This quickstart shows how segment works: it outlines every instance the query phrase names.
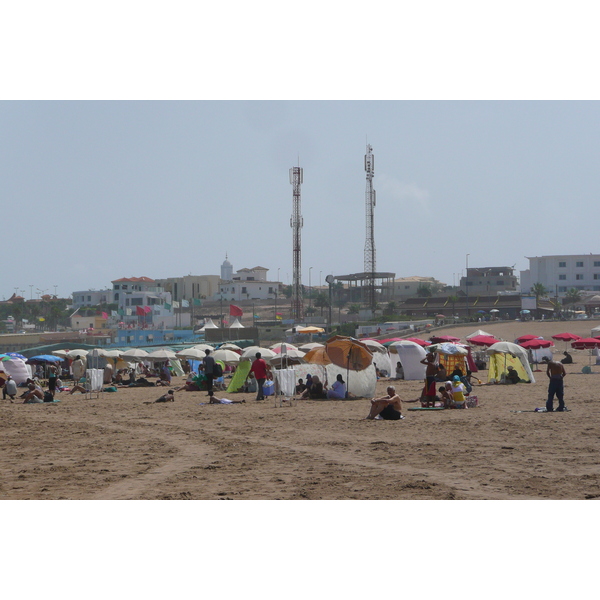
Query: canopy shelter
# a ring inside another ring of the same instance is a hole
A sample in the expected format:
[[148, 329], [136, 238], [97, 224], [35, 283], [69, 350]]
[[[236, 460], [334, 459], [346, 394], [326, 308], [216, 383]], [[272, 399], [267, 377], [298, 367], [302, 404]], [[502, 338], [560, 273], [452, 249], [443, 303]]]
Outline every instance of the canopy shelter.
[[400, 361], [403, 367], [405, 380], [422, 380], [425, 378], [426, 366], [420, 362], [426, 357], [426, 352], [421, 345], [412, 341], [404, 340], [394, 342], [389, 346], [391, 362], [395, 369], [396, 362]]
[[469, 342], [473, 337], [480, 336], [485, 336], [494, 337], [489, 333], [484, 331], [484, 330], [479, 329], [474, 332], [468, 335], [465, 339]]
[[234, 321], [230, 326], [230, 328], [244, 328], [244, 327], [241, 323], [237, 317], [236, 317]]
[[430, 341], [434, 344], [442, 343], [447, 342], [452, 343], [461, 341], [459, 340], [461, 339], [453, 336], [447, 335], [445, 336], [431, 336]]
[[488, 375], [488, 382], [499, 382], [504, 380], [508, 371], [508, 366], [512, 366], [517, 372], [521, 380], [535, 384], [535, 379], [531, 370], [528, 359], [527, 351], [519, 345], [509, 342], [500, 342], [490, 347], [485, 351], [490, 357]]
[[414, 342], [418, 344], [423, 347], [429, 346], [433, 343], [432, 342], [424, 340], [418, 338], [408, 337], [410, 338], [405, 338], [406, 340]]
[[[32, 371], [31, 366], [26, 364], [26, 362], [22, 359], [10, 357], [9, 355], [3, 355], [3, 356], [0, 362], [0, 371], [4, 372], [8, 376], [9, 374], [18, 386], [23, 383], [32, 376]], [[7, 380], [7, 377], [3, 378]]]
[[600, 338], [581, 338], [570, 343], [573, 349], [590, 349], [589, 359], [590, 363], [589, 364], [591, 370], [591, 357], [592, 353], [591, 351], [600, 348]]
[[460, 369], [463, 375], [466, 375], [467, 369], [473, 372], [477, 372], [477, 368], [470, 354], [470, 348], [466, 345], [443, 342], [445, 343], [433, 344], [427, 348], [428, 351], [437, 353], [439, 357], [439, 364], [444, 366], [448, 374], [452, 373], [456, 368]]
[[516, 344], [520, 344], [523, 342], [537, 339], [541, 338], [538, 336], [530, 334], [519, 336], [515, 341]]

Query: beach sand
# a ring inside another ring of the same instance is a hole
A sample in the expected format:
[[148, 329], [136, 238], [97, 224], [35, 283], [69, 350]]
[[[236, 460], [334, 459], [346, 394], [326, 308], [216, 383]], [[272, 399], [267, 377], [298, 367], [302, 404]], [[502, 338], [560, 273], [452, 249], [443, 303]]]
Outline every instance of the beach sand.
[[[273, 398], [255, 403], [253, 394], [218, 395], [247, 400], [246, 404], [208, 405], [206, 392], [177, 392], [174, 404], [143, 404], [159, 397], [166, 388], [123, 388], [94, 399], [59, 393], [60, 403], [44, 405], [22, 405], [0, 400], [0, 499], [546, 499], [573, 499], [600, 498], [600, 473], [597, 466], [600, 449], [600, 367], [592, 366], [593, 374], [580, 373], [589, 360], [586, 351], [573, 352], [575, 364], [566, 366], [565, 400], [570, 412], [549, 414], [526, 412], [545, 405], [547, 382], [545, 371], [535, 372], [536, 384], [474, 386], [481, 405], [476, 409], [421, 412], [404, 411], [406, 418], [399, 422], [364, 420], [369, 410], [369, 399], [338, 401], [299, 401], [293, 406], [275, 407]], [[437, 331], [463, 337], [479, 328], [510, 341], [526, 333], [549, 336], [566, 330], [587, 337], [595, 321], [479, 324]], [[402, 399], [414, 399], [420, 394], [421, 381], [394, 382]], [[383, 395], [390, 380], [378, 380], [377, 395]], [[555, 356], [560, 359], [565, 343], [556, 343]], [[479, 376], [486, 382], [487, 371]], [[175, 386], [184, 380], [175, 377]]]

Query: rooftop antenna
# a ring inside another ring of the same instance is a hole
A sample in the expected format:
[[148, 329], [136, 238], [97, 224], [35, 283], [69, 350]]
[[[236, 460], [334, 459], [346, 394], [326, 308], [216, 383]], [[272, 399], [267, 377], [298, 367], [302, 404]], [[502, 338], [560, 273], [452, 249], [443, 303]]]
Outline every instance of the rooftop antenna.
[[372, 153], [372, 146], [367, 143], [367, 152], [364, 158], [364, 162], [366, 174], [366, 191], [365, 195], [366, 215], [366, 239], [364, 253], [365, 293], [365, 302], [371, 310], [376, 310], [375, 282], [376, 266], [376, 253], [374, 235], [374, 208], [376, 204], [376, 193], [373, 187], [374, 167], [374, 156]]
[[303, 219], [301, 215], [301, 196], [300, 189], [303, 182], [303, 169], [299, 167], [293, 167], [289, 170], [290, 182], [293, 186], [293, 207], [292, 216], [290, 220], [290, 225], [293, 230], [293, 273], [292, 296], [292, 317], [296, 322], [302, 321], [304, 314], [301, 273], [301, 229], [303, 226]]

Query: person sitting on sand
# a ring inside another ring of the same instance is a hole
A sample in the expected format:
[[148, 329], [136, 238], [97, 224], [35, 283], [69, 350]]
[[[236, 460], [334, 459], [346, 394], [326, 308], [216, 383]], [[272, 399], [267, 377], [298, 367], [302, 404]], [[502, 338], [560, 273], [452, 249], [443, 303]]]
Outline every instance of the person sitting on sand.
[[345, 399], [347, 391], [346, 385], [343, 379], [341, 374], [336, 375], [336, 381], [332, 385], [331, 389], [328, 390], [326, 395], [328, 399]]
[[438, 371], [436, 375], [435, 376], [435, 380], [438, 382], [444, 382], [448, 380], [448, 378], [446, 368], [442, 363], [438, 367]]
[[394, 385], [387, 388], [387, 396], [376, 399], [375, 398], [371, 399], [371, 408], [369, 414], [366, 419], [372, 420], [378, 415], [385, 420], [399, 420], [404, 418], [401, 413], [402, 411], [402, 403], [400, 398], [396, 393]]
[[442, 402], [445, 408], [450, 408], [453, 399], [450, 394], [448, 387], [449, 387], [451, 391], [451, 384], [448, 383], [447, 385], [441, 386], [438, 389], [440, 396]]
[[399, 361], [397, 361], [395, 372], [395, 379], [399, 380], [403, 380], [404, 378], [404, 371], [402, 363]]
[[87, 381], [85, 377], [81, 377], [78, 382], [77, 384], [73, 385], [73, 386], [70, 391], [70, 395], [77, 391], [83, 393], [87, 393], [88, 390], [86, 389], [85, 385]]
[[210, 396], [209, 404], [229, 404], [242, 403], [246, 403], [245, 399], [243, 400], [237, 401], [233, 401], [228, 399], [222, 398], [218, 398], [214, 396], [214, 392], [212, 390], [208, 392], [209, 398]]
[[15, 381], [9, 374], [2, 389], [3, 395], [3, 400], [9, 395], [11, 402], [14, 400], [17, 394], [17, 385]]
[[563, 353], [565, 357], [559, 361], [563, 364], [572, 364], [573, 362], [572, 356], [571, 355], [568, 351], [564, 351]]
[[300, 398], [321, 399], [325, 399], [326, 397], [323, 384], [318, 376], [312, 376], [312, 384], [303, 394]]
[[44, 403], [44, 394], [41, 388], [37, 386], [33, 383], [28, 384], [28, 391], [25, 395], [23, 403]]
[[508, 371], [506, 375], [506, 383], [513, 384], [517, 384], [520, 382], [520, 378], [517, 372], [514, 368], [513, 366], [508, 366]]
[[303, 379], [301, 378], [298, 379], [298, 383], [296, 386], [296, 394], [301, 394], [306, 390], [306, 386], [303, 382]]
[[457, 374], [453, 378], [451, 385], [452, 401], [451, 408], [467, 408], [466, 399], [465, 397], [466, 393], [466, 386], [462, 383], [461, 379]]

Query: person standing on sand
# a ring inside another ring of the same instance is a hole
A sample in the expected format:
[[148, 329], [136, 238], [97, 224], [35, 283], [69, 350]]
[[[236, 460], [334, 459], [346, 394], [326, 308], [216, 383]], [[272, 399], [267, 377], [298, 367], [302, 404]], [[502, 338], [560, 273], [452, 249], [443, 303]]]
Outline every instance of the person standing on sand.
[[72, 364], [72, 369], [73, 377], [74, 381], [78, 382], [81, 378], [85, 376], [85, 366], [83, 361], [78, 354]]
[[253, 373], [257, 381], [257, 394], [256, 401], [264, 400], [264, 393], [263, 386], [267, 377], [267, 372], [270, 370], [264, 359], [261, 358], [261, 353], [256, 351], [255, 358], [252, 364], [251, 368], [250, 373]]
[[394, 386], [389, 386], [387, 389], [387, 396], [377, 399], [371, 399], [371, 408], [369, 414], [365, 419], [372, 420], [379, 414], [383, 420], [399, 420], [404, 418], [401, 413], [402, 409], [402, 405], [400, 397], [397, 395]]
[[427, 405], [435, 406], [435, 400], [436, 392], [435, 388], [436, 376], [438, 372], [438, 367], [435, 363], [435, 354], [429, 352], [423, 360], [419, 361], [426, 366], [425, 388], [422, 401], [427, 403]]
[[210, 356], [212, 350], [206, 349], [205, 352], [205, 356], [203, 360], [204, 373], [206, 380], [207, 386], [207, 390], [209, 393], [213, 390], [213, 386], [214, 368], [215, 362], [214, 357]]
[[556, 394], [558, 401], [558, 405], [557, 412], [562, 412], [566, 410], [566, 407], [564, 403], [564, 377], [566, 376], [566, 372], [562, 363], [551, 360], [547, 357], [543, 357], [541, 361], [547, 363], [547, 369], [546, 373], [549, 379], [548, 394], [548, 398], [546, 404], [546, 412], [554, 412], [553, 403], [554, 395]]

